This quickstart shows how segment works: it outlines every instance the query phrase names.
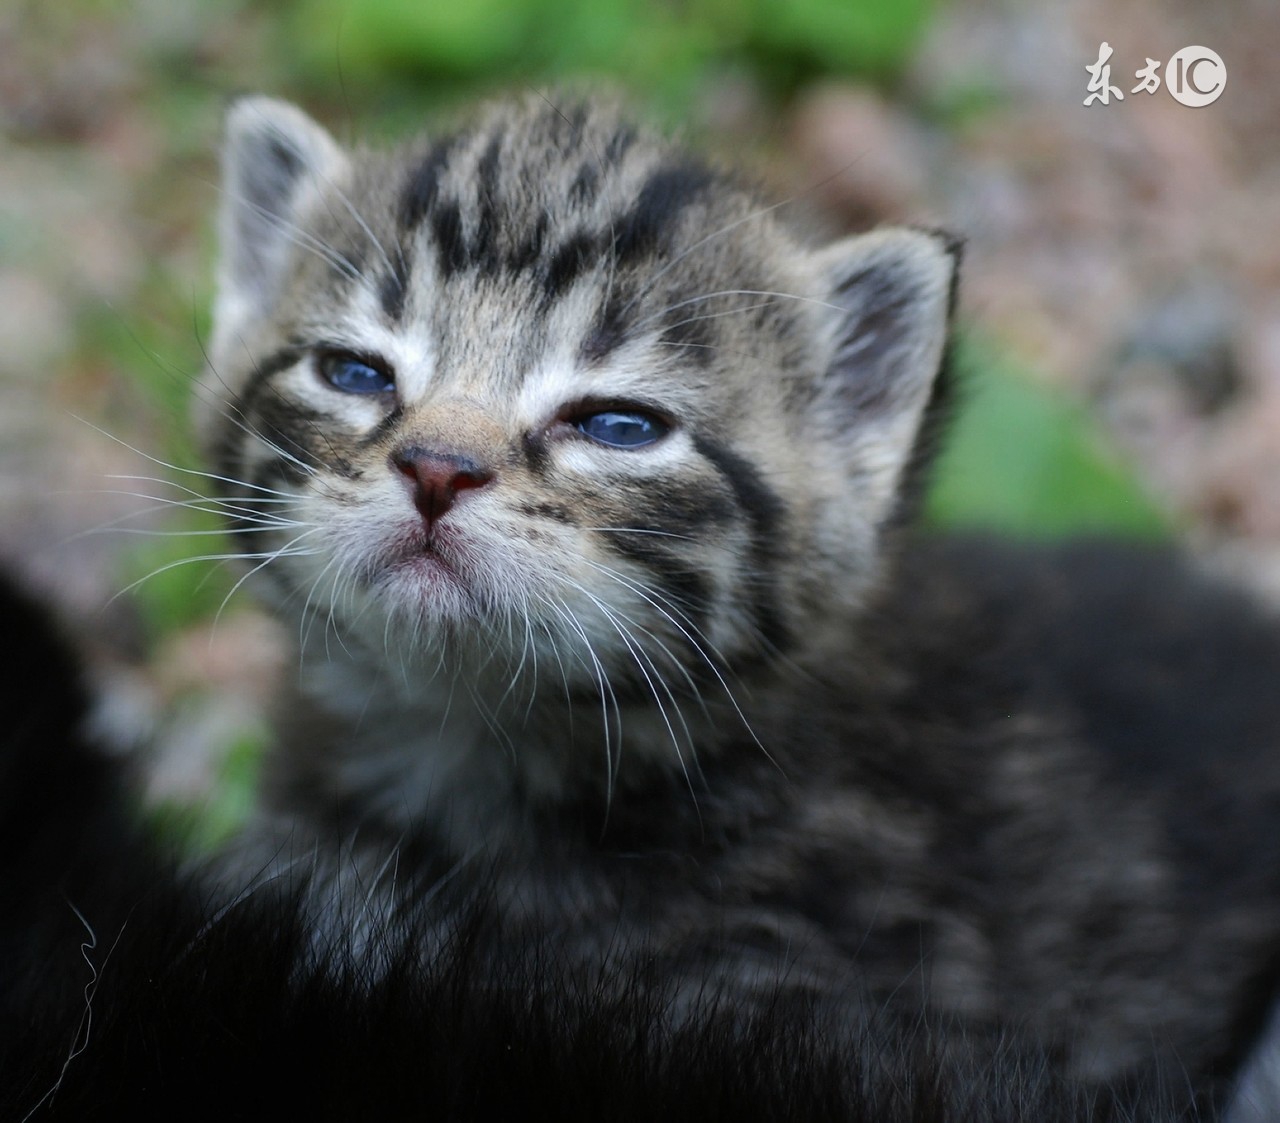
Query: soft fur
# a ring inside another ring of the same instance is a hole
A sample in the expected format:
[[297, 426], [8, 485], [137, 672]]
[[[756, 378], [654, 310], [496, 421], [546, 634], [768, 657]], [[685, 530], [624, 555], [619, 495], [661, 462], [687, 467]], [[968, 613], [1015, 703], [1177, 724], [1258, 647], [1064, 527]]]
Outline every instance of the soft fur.
[[673, 1031], [667, 1011], [671, 991], [661, 970], [635, 965], [622, 974], [574, 972], [548, 943], [510, 944], [500, 964], [476, 954], [493, 921], [481, 890], [441, 953], [424, 956], [410, 928], [382, 931], [384, 971], [372, 979], [365, 957], [338, 938], [319, 950], [296, 896], [253, 881], [227, 901], [212, 901], [202, 880], [185, 875], [135, 827], [117, 768], [80, 734], [87, 708], [77, 668], [43, 613], [0, 582], [0, 623], [26, 654], [23, 674], [0, 677], [0, 704], [9, 721], [0, 756], [0, 1113], [5, 1120], [171, 1119], [224, 1121], [291, 1118], [469, 1120], [551, 1117], [568, 1120], [842, 1119], [850, 1122], [1197, 1118], [1186, 1090], [1142, 1084], [1106, 1089], [1068, 1085], [1055, 1073], [1052, 1059], [1011, 1033], [981, 1060], [957, 1045], [958, 1028], [919, 1012], [906, 1022], [870, 1010], [851, 1024], [831, 1026], [806, 1009], [780, 1005], [743, 1024], [710, 995]]

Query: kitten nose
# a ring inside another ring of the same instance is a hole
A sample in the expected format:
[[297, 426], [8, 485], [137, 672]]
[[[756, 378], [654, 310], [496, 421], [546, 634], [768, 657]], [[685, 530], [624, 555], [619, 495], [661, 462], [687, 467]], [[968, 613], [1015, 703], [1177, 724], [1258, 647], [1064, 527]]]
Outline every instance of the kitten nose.
[[482, 487], [493, 478], [493, 472], [466, 456], [413, 447], [408, 447], [396, 451], [391, 457], [394, 468], [412, 482], [414, 503], [428, 528], [451, 508], [459, 492]]

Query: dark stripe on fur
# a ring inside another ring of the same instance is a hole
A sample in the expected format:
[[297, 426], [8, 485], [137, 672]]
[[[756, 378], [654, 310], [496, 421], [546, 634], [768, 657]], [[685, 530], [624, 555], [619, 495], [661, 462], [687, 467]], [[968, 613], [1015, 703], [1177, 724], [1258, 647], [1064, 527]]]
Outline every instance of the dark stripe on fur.
[[522, 439], [522, 445], [530, 472], [537, 477], [545, 477], [549, 464], [549, 458], [545, 442], [541, 437], [526, 433]]
[[598, 189], [600, 174], [598, 166], [593, 162], [587, 162], [581, 166], [570, 188], [569, 194], [572, 201], [580, 205], [584, 205], [591, 202], [596, 195]]
[[[248, 482], [256, 489], [271, 489], [284, 485], [299, 487], [307, 480], [307, 473], [287, 457], [276, 457], [257, 463]], [[256, 545], [250, 545], [249, 549], [257, 549]], [[238, 543], [243, 547], [246, 543]]]
[[322, 468], [347, 478], [354, 478], [358, 475], [347, 455], [340, 451], [334, 441], [341, 439], [332, 430], [332, 418], [280, 395], [274, 395], [261, 401], [255, 416], [256, 427], [264, 439], [302, 463], [298, 465], [281, 456], [282, 471], [298, 483], [307, 476], [306, 468]]
[[543, 291], [549, 302], [560, 296], [597, 261], [600, 253], [600, 244], [597, 236], [587, 231], [579, 230], [568, 237], [552, 255], [547, 267]]
[[652, 173], [642, 188], [632, 209], [615, 224], [614, 251], [619, 264], [630, 264], [653, 254], [663, 243], [663, 235], [678, 223], [680, 212], [701, 197], [716, 178], [709, 169], [692, 161], [663, 167]]
[[411, 269], [411, 246], [402, 243], [398, 248], [391, 270], [383, 275], [379, 288], [379, 299], [383, 312], [392, 323], [398, 323], [403, 317]]
[[233, 416], [244, 417], [268, 383], [273, 377], [296, 364], [302, 357], [304, 350], [301, 346], [295, 344], [280, 349], [255, 364], [243, 388], [234, 403]]
[[717, 336], [707, 309], [699, 304], [686, 304], [669, 312], [666, 318], [670, 322], [664, 324], [660, 342], [678, 349], [687, 360], [704, 367], [709, 365], [714, 355]]
[[504, 134], [500, 128], [491, 137], [477, 166], [475, 184], [479, 207], [474, 242], [471, 251], [471, 260], [482, 273], [492, 277], [497, 273], [501, 264], [498, 249], [498, 234], [500, 226], [498, 197], [499, 160]]
[[440, 191], [440, 181], [447, 169], [451, 155], [458, 142], [458, 137], [448, 137], [435, 144], [421, 161], [412, 168], [402, 191], [399, 208], [400, 222], [405, 229], [411, 230], [418, 226], [433, 208]]
[[684, 667], [694, 676], [710, 670], [695, 652], [703, 649], [710, 658], [710, 652], [701, 645], [711, 607], [710, 589], [706, 576], [677, 556], [652, 536], [624, 531], [620, 533], [603, 532], [599, 537], [614, 552], [642, 565], [653, 578], [654, 591], [648, 593], [655, 603], [655, 612], [670, 614], [674, 638], [695, 654]]
[[521, 504], [519, 509], [522, 514], [534, 518], [543, 518], [569, 525], [576, 525], [577, 521], [574, 515], [570, 509], [561, 504], [549, 502], [532, 502]]
[[625, 303], [621, 293], [615, 288], [610, 294], [607, 302], [602, 305], [597, 315], [595, 324], [582, 344], [579, 353], [584, 364], [591, 365], [600, 362], [625, 341], [624, 311]]
[[637, 138], [637, 131], [633, 125], [623, 125], [618, 128], [604, 148], [603, 157], [606, 164], [616, 167], [621, 164], [625, 156]]
[[437, 247], [438, 266], [441, 278], [446, 281], [466, 267], [468, 259], [459, 205], [455, 200], [436, 204], [430, 216], [431, 227]]
[[722, 489], [709, 488], [702, 481], [681, 479], [677, 473], [662, 480], [661, 485], [652, 489], [637, 489], [632, 482], [623, 477], [605, 483], [613, 493], [621, 496], [627, 526], [656, 532], [650, 536], [674, 535], [697, 542], [702, 540], [709, 528], [725, 526], [734, 520], [738, 508]]
[[707, 437], [695, 434], [693, 438], [695, 449], [715, 466], [731, 487], [751, 526], [752, 546], [751, 569], [755, 594], [753, 605], [754, 620], [761, 640], [773, 652], [784, 650], [789, 644], [789, 636], [777, 609], [776, 573], [778, 536], [785, 506], [751, 464], [732, 450]]
[[239, 475], [244, 443], [255, 430], [249, 417], [255, 400], [274, 376], [291, 367], [302, 358], [303, 349], [295, 344], [277, 351], [255, 364], [243, 389], [231, 400], [226, 408], [221, 433], [212, 451], [213, 462], [219, 474], [234, 480]]
[[543, 258], [548, 222], [546, 214], [541, 214], [527, 235], [513, 245], [508, 260], [508, 266], [513, 273], [520, 273], [533, 268]]

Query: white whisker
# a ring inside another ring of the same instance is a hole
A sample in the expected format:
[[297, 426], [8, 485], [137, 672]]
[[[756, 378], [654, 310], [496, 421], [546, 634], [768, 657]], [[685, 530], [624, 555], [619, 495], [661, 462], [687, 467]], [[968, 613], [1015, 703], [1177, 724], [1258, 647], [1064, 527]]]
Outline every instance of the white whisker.
[[[839, 306], [815, 297], [781, 291], [741, 289], [726, 289], [701, 294], [675, 302], [642, 318], [633, 325], [633, 330], [640, 330], [655, 320], [683, 307], [723, 297], [738, 296], [752, 296], [769, 297], [774, 299], [762, 304], [753, 304], [752, 308], [765, 306], [778, 299], [807, 303], [843, 312]], [[738, 308], [714, 315], [730, 314], [750, 309]]]

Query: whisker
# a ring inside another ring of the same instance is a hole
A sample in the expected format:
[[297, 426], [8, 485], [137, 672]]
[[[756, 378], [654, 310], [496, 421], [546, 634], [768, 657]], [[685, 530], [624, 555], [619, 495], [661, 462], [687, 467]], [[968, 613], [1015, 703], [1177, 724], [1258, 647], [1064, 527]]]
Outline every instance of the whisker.
[[[234, 594], [249, 580], [261, 570], [280, 557], [281, 553], [271, 553], [237, 580], [226, 594], [213, 617], [210, 639], [212, 643], [212, 631], [215, 630], [223, 612]], [[295, 544], [305, 534], [293, 540]], [[307, 530], [307, 534], [312, 532]]]
[[[543, 603], [559, 615], [579, 636], [591, 661], [600, 691], [606, 762], [606, 821], [611, 807], [617, 771], [621, 761], [622, 737], [622, 720], [620, 704], [606, 672], [592, 645], [586, 630], [569, 607], [563, 601], [540, 597]], [[616, 723], [618, 754], [616, 763], [611, 747], [612, 743], [608, 704], [612, 701]]]
[[698, 541], [692, 536], [679, 534], [672, 532], [649, 528], [605, 526], [584, 526], [579, 529], [592, 532], [624, 534], [636, 534], [657, 536], [687, 541]]
[[311, 549], [294, 549], [294, 544], [321, 528], [313, 528], [300, 534], [284, 546], [274, 551], [260, 552], [241, 552], [197, 555], [171, 561], [153, 570], [121, 589], [108, 600], [108, 605], [155, 577], [163, 573], [181, 566], [204, 562], [237, 561], [243, 559], [251, 560], [265, 558], [272, 560], [278, 557], [312, 555], [318, 551]]
[[208, 479], [273, 495], [288, 495], [286, 492], [215, 473], [192, 468], [181, 467], [144, 452], [106, 430], [75, 414], [69, 414], [76, 420], [86, 425], [102, 435], [128, 449], [137, 455], [170, 471], [185, 475]]
[[[119, 490], [105, 490], [82, 493], [129, 497], [148, 500], [154, 505], [134, 510], [102, 524], [75, 533], [62, 540], [63, 546], [89, 536], [107, 533], [171, 535], [176, 536], [186, 534], [204, 535], [233, 533], [229, 529], [209, 530], [164, 530], [126, 527], [122, 525], [133, 520], [155, 515], [160, 512], [180, 508], [203, 514], [222, 516], [229, 512], [187, 500], [178, 500]], [[253, 515], [247, 514], [235, 514], [236, 521], [262, 524], [258, 529], [285, 529], [305, 525], [302, 521], [269, 514]], [[243, 532], [250, 532], [246, 527]]]
[[238, 205], [247, 207], [266, 221], [295, 245], [314, 254], [353, 281], [361, 280], [364, 276], [357, 266], [333, 247], [303, 229], [299, 226], [245, 196], [229, 190], [225, 185], [205, 179], [203, 183], [213, 188], [221, 195], [232, 200]]
[[[661, 325], [664, 332], [668, 332], [692, 323], [701, 322], [713, 319], [744, 314], [757, 309], [771, 307], [776, 304], [778, 300], [772, 299], [747, 304], [724, 310], [704, 313]], [[667, 314], [669, 310], [664, 310], [646, 317], [637, 323], [636, 330], [640, 330], [656, 319]]]
[[[769, 761], [785, 775], [785, 771], [768, 750], [756, 733], [721, 670], [721, 666], [728, 667], [729, 663], [725, 657], [672, 601], [650, 586], [643, 586], [611, 568], [586, 559], [588, 565], [635, 592], [643, 598], [681, 632], [693, 648], [703, 659], [720, 684], [747, 732]], [[664, 604], [679, 615], [697, 635], [696, 637], [668, 611]], [[717, 658], [712, 658], [704, 647], [704, 643]]]
[[[839, 306], [819, 298], [781, 291], [768, 290], [726, 289], [689, 297], [671, 304], [642, 318], [633, 326], [633, 330], [639, 330], [655, 320], [683, 307], [697, 303], [728, 296], [757, 296], [788, 300], [812, 304], [838, 311], [843, 311]], [[748, 309], [738, 309], [735, 311], [744, 311]]]
[[696, 809], [698, 805], [697, 795], [675, 728], [659, 693], [659, 685], [666, 695], [680, 723], [691, 751], [695, 748], [692, 734], [673, 692], [650, 655], [623, 622], [630, 624], [662, 644], [652, 634], [621, 613], [617, 613], [578, 582], [570, 581], [566, 582], [591, 601], [618, 633], [647, 683], [669, 735]]

